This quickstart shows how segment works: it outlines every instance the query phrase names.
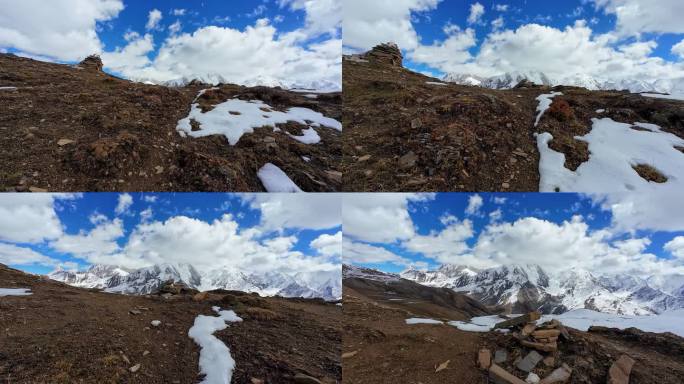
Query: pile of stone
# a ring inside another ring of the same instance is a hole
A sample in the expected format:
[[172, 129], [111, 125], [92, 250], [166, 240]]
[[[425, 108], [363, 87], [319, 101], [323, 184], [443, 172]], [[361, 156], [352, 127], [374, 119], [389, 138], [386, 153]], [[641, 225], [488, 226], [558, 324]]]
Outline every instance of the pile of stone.
[[79, 67], [95, 71], [102, 71], [103, 69], [103, 63], [100, 56], [96, 54], [94, 54], [87, 57], [82, 61], [80, 62]]
[[[478, 364], [481, 369], [488, 371], [489, 378], [495, 384], [559, 384], [569, 382], [573, 371], [572, 367], [562, 361], [562, 357], [559, 351], [559, 342], [572, 342], [571, 335], [561, 322], [554, 320], [537, 324], [542, 315], [538, 312], [531, 312], [525, 315], [513, 318], [496, 324], [494, 330], [508, 330], [520, 346], [518, 353], [513, 354], [503, 349], [496, 350], [492, 359], [491, 350], [484, 348], [478, 352]], [[628, 384], [631, 370], [634, 360], [624, 354], [614, 363], [609, 372], [609, 384]], [[513, 355], [518, 355], [515, 360], [509, 361]], [[504, 366], [512, 367], [509, 371]], [[519, 376], [525, 377], [524, 381]]]
[[390, 65], [396, 67], [403, 67], [403, 57], [400, 49], [397, 44], [389, 42], [378, 45], [373, 48], [365, 54], [365, 59], [373, 62]]

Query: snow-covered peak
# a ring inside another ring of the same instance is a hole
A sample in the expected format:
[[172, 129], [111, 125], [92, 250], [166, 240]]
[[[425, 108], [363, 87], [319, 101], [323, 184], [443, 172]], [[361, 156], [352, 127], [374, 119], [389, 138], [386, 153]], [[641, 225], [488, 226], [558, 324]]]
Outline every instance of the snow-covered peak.
[[227, 289], [258, 293], [265, 296], [278, 295], [288, 297], [322, 298], [328, 300], [335, 300], [341, 298], [341, 277], [338, 271], [301, 272], [293, 274], [287, 274], [273, 271], [262, 273], [247, 273], [233, 268], [223, 267], [200, 273], [190, 264], [180, 263], [178, 264], [160, 264], [133, 270], [127, 270], [114, 266], [94, 265], [84, 272], [71, 272], [58, 270], [48, 275], [51, 279], [64, 282], [71, 285], [87, 288], [97, 288], [112, 292], [130, 294], [146, 294], [156, 291], [165, 281], [172, 281], [200, 290]]
[[627, 90], [633, 93], [645, 93], [650, 92], [672, 94], [684, 94], [684, 78], [672, 79], [661, 79], [652, 81], [641, 79], [600, 79], [584, 73], [569, 74], [564, 76], [549, 76], [545, 73], [532, 71], [528, 72], [515, 71], [487, 78], [469, 74], [451, 73], [447, 74], [443, 77], [443, 81], [466, 85], [472, 85], [495, 89], [511, 89], [524, 80], [540, 85], [553, 86], [561, 85], [582, 87], [591, 90]]
[[394, 274], [384, 272], [372, 269], [353, 265], [345, 264], [343, 266], [343, 278], [358, 278], [370, 280], [381, 281], [395, 281], [400, 279], [400, 277]]
[[510, 265], [481, 269], [452, 265], [442, 265], [437, 270], [425, 271], [410, 269], [401, 273], [401, 277], [429, 286], [450, 288], [456, 291], [466, 293], [488, 305], [514, 306], [523, 304], [539, 308], [549, 313], [556, 313], [579, 308], [586, 308], [603, 312], [633, 315], [651, 314], [684, 307], [684, 276], [678, 275], [646, 279], [626, 274], [598, 276], [587, 270], [576, 268], [571, 268], [550, 274], [538, 265]]
[[185, 76], [165, 81], [160, 81], [148, 78], [135, 78], [133, 81], [149, 84], [161, 85], [169, 87], [183, 87], [188, 85], [193, 82], [213, 85], [226, 84], [233, 84], [237, 83], [247, 87], [263, 86], [272, 88], [277, 87], [290, 90], [298, 90], [298, 89], [317, 92], [337, 92], [341, 91], [341, 86], [339, 82], [323, 79], [304, 82], [300, 81], [285, 81], [271, 77], [262, 76], [258, 76], [238, 82], [227, 78], [219, 74], [204, 74], [200, 75]]

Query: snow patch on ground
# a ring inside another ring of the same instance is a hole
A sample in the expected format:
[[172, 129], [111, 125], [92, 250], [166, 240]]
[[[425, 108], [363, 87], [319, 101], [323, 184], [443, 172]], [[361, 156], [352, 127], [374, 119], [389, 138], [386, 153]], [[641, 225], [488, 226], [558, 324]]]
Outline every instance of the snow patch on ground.
[[406, 324], [410, 324], [408, 325], [415, 324], [444, 324], [443, 322], [438, 320], [426, 318], [408, 318], [410, 319], [406, 319]]
[[[558, 315], [545, 315], [536, 323], [540, 324], [555, 319], [559, 320], [563, 325], [587, 332], [590, 326], [602, 326], [621, 329], [634, 327], [643, 331], [656, 333], [671, 332], [680, 336], [684, 337], [684, 322], [681, 321], [684, 316], [684, 309], [665, 312], [659, 315], [639, 316], [633, 316], [603, 313], [585, 309], [577, 309]], [[451, 321], [447, 323], [463, 331], [478, 332], [487, 332], [492, 330], [495, 324], [506, 319], [497, 315], [489, 316], [475, 317], [466, 322], [460, 321]], [[519, 314], [506, 315], [510, 318], [520, 316]]]
[[648, 332], [661, 333], [666, 332], [670, 332], [678, 335], [684, 338], [684, 309], [665, 312], [659, 315], [641, 316], [630, 316], [602, 313], [586, 309], [579, 309], [566, 312], [560, 315], [546, 315], [542, 316], [541, 322], [556, 319], [560, 321], [566, 326], [585, 331], [591, 326], [603, 326], [613, 328], [624, 329], [632, 327]]
[[2, 86], [1, 88], [0, 86], [0, 91], [15, 91], [19, 88], [15, 87], [7, 86]]
[[553, 92], [549, 94], [542, 94], [535, 99], [539, 101], [539, 105], [537, 107], [537, 112], [538, 112], [534, 126], [536, 127], [541, 119], [543, 115], [548, 109], [552, 103], [552, 100], [555, 96], [564, 95], [560, 92]]
[[664, 99], [677, 100], [684, 101], [684, 94], [674, 94], [668, 95], [662, 94], [642, 93], [641, 95], [645, 97], [655, 98]]
[[257, 175], [264, 187], [269, 192], [278, 192], [291, 193], [304, 192], [279, 168], [271, 163], [267, 163], [258, 171]]
[[25, 296], [32, 295], [32, 291], [31, 293], [29, 288], [0, 288], [0, 297], [5, 296]]
[[446, 86], [449, 85], [444, 83], [438, 82], [426, 82], [426, 84], [431, 85], [442, 86]]
[[211, 308], [219, 315], [215, 317], [203, 315], [198, 315], [195, 320], [194, 324], [188, 332], [188, 336], [194, 340], [200, 347], [200, 355], [199, 362], [200, 372], [206, 376], [201, 384], [230, 384], [233, 371], [235, 367], [235, 360], [231, 357], [229, 348], [220, 340], [212, 334], [217, 331], [227, 328], [227, 322], [239, 322], [243, 320], [231, 310], [222, 310], [218, 307]]
[[[598, 119], [594, 118], [591, 132], [584, 136], [575, 138], [589, 143], [590, 159], [578, 167], [574, 172], [564, 167], [565, 155], [548, 148], [553, 136], [547, 132], [537, 135], [537, 143], [540, 154], [540, 192], [565, 191], [594, 193], [601, 192], [626, 192], [656, 200], [676, 202], [684, 189], [684, 156], [674, 146], [684, 146], [684, 140], [672, 134], [661, 131], [657, 125], [642, 123], [635, 123], [641, 130], [631, 129], [632, 125], [616, 122], [608, 118]], [[669, 179], [664, 183], [650, 182], [642, 178], [632, 167], [639, 164], [646, 164], [652, 166]]]
[[487, 316], [475, 317], [466, 322], [462, 321], [451, 321], [447, 323], [463, 331], [476, 332], [487, 332], [493, 329], [495, 324], [505, 320], [496, 314], [491, 316]]
[[313, 99], [317, 99], [318, 97], [318, 95], [316, 94], [306, 94], [303, 96], [309, 98]]
[[[299, 137], [290, 135], [300, 141], [316, 143], [320, 141], [320, 137], [312, 128], [324, 126], [341, 131], [343, 126], [339, 121], [326, 117], [320, 113], [307, 108], [295, 107], [283, 112], [275, 110], [270, 106], [259, 100], [252, 100], [248, 101], [237, 99], [232, 99], [217, 105], [210, 111], [203, 113], [196, 100], [209, 90], [202, 90], [193, 103], [189, 115], [177, 123], [177, 130], [183, 137], [190, 136], [195, 138], [221, 134], [225, 136], [231, 145], [235, 145], [244, 134], [252, 133], [255, 128], [269, 126], [275, 129], [277, 124], [282, 124], [292, 121], [309, 127], [304, 136]], [[199, 130], [192, 131], [192, 120], [199, 124]]]
[[604, 113], [605, 111], [605, 109], [598, 109], [594, 112], [599, 113]]
[[290, 137], [304, 144], [317, 144], [322, 140], [314, 128], [309, 128], [301, 132], [304, 133], [300, 136], [298, 136], [288, 133]]

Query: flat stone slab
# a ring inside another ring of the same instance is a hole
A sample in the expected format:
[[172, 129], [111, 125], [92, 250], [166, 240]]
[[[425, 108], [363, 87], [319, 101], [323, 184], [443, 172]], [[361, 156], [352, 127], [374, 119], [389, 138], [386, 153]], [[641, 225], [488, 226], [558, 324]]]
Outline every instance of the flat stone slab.
[[543, 361], [543, 356], [538, 353], [537, 351], [532, 351], [516, 364], [516, 367], [522, 371], [527, 372], [531, 372], [542, 359]]

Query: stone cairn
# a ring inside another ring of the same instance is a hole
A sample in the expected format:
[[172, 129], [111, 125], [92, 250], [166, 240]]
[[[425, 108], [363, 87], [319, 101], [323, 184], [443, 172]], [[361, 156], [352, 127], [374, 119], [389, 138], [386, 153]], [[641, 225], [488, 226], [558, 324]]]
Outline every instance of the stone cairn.
[[80, 62], [79, 66], [85, 69], [87, 69], [97, 71], [102, 71], [103, 69], [103, 64], [100, 56], [96, 54], [94, 54], [87, 57], [82, 61]]
[[388, 43], [384, 43], [376, 46], [366, 53], [365, 58], [372, 62], [380, 63], [385, 64], [396, 67], [403, 67], [403, 57], [400, 49], [397, 44], [390, 42]]
[[[480, 349], [478, 353], [478, 364], [479, 368], [488, 372], [489, 379], [496, 384], [559, 384], [569, 382], [573, 369], [565, 363], [561, 362], [558, 347], [559, 341], [572, 342], [572, 337], [562, 323], [556, 320], [552, 320], [538, 325], [537, 321], [541, 318], [540, 312], [531, 312], [525, 315], [513, 318], [496, 324], [493, 330], [506, 329], [510, 331], [521, 347], [529, 351], [526, 355], [522, 355], [512, 363], [518, 370], [527, 374], [526, 380], [521, 379], [501, 366], [509, 361], [510, 353], [503, 349], [496, 350], [493, 358], [491, 350], [485, 348]], [[609, 371], [608, 384], [628, 384], [630, 375], [634, 360], [628, 356], [624, 355], [614, 362]], [[542, 378], [533, 372], [541, 362], [546, 369], [536, 369], [537, 372], [553, 370]]]

